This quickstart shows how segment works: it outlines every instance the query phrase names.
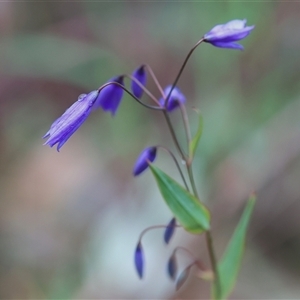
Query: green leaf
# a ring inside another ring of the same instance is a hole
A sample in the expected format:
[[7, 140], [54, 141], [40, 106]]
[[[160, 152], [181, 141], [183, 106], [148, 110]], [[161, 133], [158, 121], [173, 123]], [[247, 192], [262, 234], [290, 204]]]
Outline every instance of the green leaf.
[[199, 200], [160, 169], [151, 164], [150, 163], [150, 168], [155, 178], [161, 193], [166, 203], [169, 207], [178, 221], [185, 229], [191, 233], [198, 234], [204, 231], [209, 230], [210, 226], [210, 214], [208, 210]]
[[213, 299], [226, 299], [232, 290], [235, 284], [240, 266], [245, 246], [246, 235], [247, 229], [254, 206], [256, 199], [256, 197], [253, 193], [250, 197], [239, 222], [230, 241], [224, 254], [221, 260], [218, 264], [218, 269], [220, 285], [221, 289], [217, 289], [216, 284], [214, 284], [213, 289]]
[[196, 112], [199, 116], [199, 122], [197, 131], [194, 137], [190, 142], [189, 145], [189, 154], [190, 160], [192, 160], [196, 151], [198, 144], [202, 135], [203, 129], [203, 117], [200, 111], [196, 110], [195, 110]]

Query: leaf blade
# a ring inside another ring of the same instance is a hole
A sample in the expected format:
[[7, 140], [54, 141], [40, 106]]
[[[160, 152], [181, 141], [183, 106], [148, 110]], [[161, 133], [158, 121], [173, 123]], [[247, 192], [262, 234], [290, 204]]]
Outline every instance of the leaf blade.
[[237, 277], [241, 262], [245, 246], [247, 228], [250, 221], [250, 219], [256, 200], [256, 195], [251, 195], [248, 200], [247, 204], [245, 208], [238, 224], [224, 253], [222, 258], [218, 264], [218, 271], [221, 288], [219, 294], [214, 283], [213, 287], [213, 299], [226, 299], [232, 290], [234, 286]]
[[180, 224], [188, 231], [192, 233], [197, 234], [209, 230], [210, 226], [210, 214], [207, 208], [194, 196], [190, 193], [188, 191], [160, 169], [151, 164], [150, 163], [150, 168], [159, 188], [162, 195], [166, 203], [169, 207]]

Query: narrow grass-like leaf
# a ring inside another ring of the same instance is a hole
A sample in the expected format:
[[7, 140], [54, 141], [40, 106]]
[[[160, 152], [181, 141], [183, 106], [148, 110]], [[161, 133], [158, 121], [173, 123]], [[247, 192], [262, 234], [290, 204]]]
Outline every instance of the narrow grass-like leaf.
[[189, 154], [191, 161], [193, 158], [195, 153], [199, 142], [202, 135], [203, 129], [203, 117], [200, 111], [196, 110], [197, 114], [199, 115], [199, 119], [198, 128], [196, 133], [192, 140], [190, 141], [189, 146]]
[[213, 289], [213, 299], [226, 299], [232, 290], [235, 284], [240, 266], [245, 246], [246, 235], [247, 229], [254, 206], [256, 199], [256, 197], [253, 193], [250, 197], [239, 222], [237, 226], [221, 260], [218, 264], [218, 269], [220, 285], [220, 289], [216, 289], [216, 284], [214, 284]]
[[150, 163], [150, 168], [155, 178], [161, 193], [165, 201], [169, 207], [180, 224], [188, 231], [192, 233], [197, 234], [209, 230], [210, 226], [210, 214], [208, 210], [199, 200], [160, 169], [151, 164]]

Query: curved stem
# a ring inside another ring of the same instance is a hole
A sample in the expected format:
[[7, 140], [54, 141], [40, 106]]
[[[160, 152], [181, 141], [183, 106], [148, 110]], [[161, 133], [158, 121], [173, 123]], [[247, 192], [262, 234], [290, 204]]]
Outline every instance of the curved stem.
[[169, 116], [166, 110], [165, 109], [163, 110], [164, 116], [165, 118], [171, 134], [173, 140], [183, 160], [185, 161], [187, 160], [185, 155], [179, 143], [177, 138], [173, 127]]
[[168, 115], [167, 109], [170, 96], [180, 77], [190, 57], [196, 48], [202, 43], [204, 39], [202, 38], [194, 45], [187, 55], [175, 79], [168, 94], [165, 99], [165, 103], [164, 105], [165, 109], [163, 112], [169, 128], [173, 139], [176, 146], [183, 160], [187, 163], [187, 159], [178, 141], [172, 125], [170, 119]]
[[194, 51], [204, 40], [202, 37], [191, 49], [187, 55], [176, 77], [173, 83], [168, 95], [167, 95], [165, 103], [165, 107], [167, 107], [169, 98], [181, 75], [190, 57]]
[[118, 86], [120, 87], [132, 97], [132, 98], [145, 107], [149, 108], [149, 109], [162, 111], [166, 110], [164, 108], [159, 106], [155, 106], [149, 105], [144, 103], [136, 97], [127, 89], [121, 84], [117, 82], [109, 82], [99, 87], [98, 92], [100, 93], [103, 88], [105, 88], [105, 87], [113, 84]]
[[160, 103], [159, 102], [157, 98], [156, 100], [156, 97], [146, 88], [145, 87], [141, 82], [131, 75], [127, 74], [123, 76], [126, 77], [130, 79], [136, 83], [152, 100], [161, 107]]
[[208, 269], [204, 264], [202, 261], [195, 257], [195, 255], [186, 248], [179, 246], [174, 249], [173, 254], [174, 254], [179, 250], [186, 252], [194, 261], [194, 263], [198, 266], [201, 271], [207, 271]]
[[[139, 242], [140, 244], [143, 237], [148, 231], [156, 229], [164, 228], [168, 227], [165, 225], [154, 225], [156, 226], [152, 226], [145, 229], [141, 232], [138, 240], [138, 244]], [[181, 225], [175, 224], [174, 227], [182, 227]]]
[[150, 66], [151, 65], [145, 64], [144, 65], [145, 67], [148, 71], [153, 80], [161, 94], [164, 99], [165, 99], [165, 95], [164, 91], [161, 86], [155, 74]]
[[187, 190], [190, 191], [189, 187], [188, 186], [185, 178], [178, 162], [174, 154], [168, 149], [162, 146], [160, 146], [158, 145], [157, 147], [162, 149], [166, 151], [166, 152], [170, 154], [174, 161], [179, 172], [182, 179]]

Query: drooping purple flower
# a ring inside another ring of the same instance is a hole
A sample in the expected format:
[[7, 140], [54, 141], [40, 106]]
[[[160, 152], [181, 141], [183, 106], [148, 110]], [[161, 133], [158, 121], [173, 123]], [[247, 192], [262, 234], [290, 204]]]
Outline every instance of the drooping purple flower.
[[[120, 104], [123, 94], [123, 88], [115, 84], [111, 84], [101, 89], [96, 101], [95, 106], [97, 108], [101, 107], [104, 111], [110, 111], [112, 115], [116, 115], [115, 114]], [[116, 82], [122, 85], [124, 84], [123, 80], [123, 76], [119, 76], [111, 79], [107, 82]]]
[[185, 269], [181, 272], [177, 280], [176, 285], [176, 290], [179, 290], [186, 281], [190, 272], [191, 268], [193, 265], [194, 264], [190, 265]]
[[173, 217], [167, 226], [164, 234], [164, 240], [166, 244], [168, 244], [174, 233], [176, 226], [176, 219], [174, 218]]
[[172, 280], [176, 280], [175, 279], [177, 272], [177, 262], [176, 257], [174, 252], [170, 258], [169, 258], [167, 266], [167, 271], [169, 276]]
[[[182, 92], [181, 92], [179, 88], [175, 87], [174, 87], [169, 98], [168, 103], [167, 111], [171, 112], [172, 111], [178, 107], [179, 107], [179, 102], [183, 104], [184, 103], [186, 102], [186, 99]], [[172, 87], [171, 84], [164, 89], [164, 93], [167, 98], [168, 95]], [[163, 106], [165, 105], [165, 101], [164, 98], [160, 98], [159, 103]]]
[[134, 256], [134, 261], [136, 270], [141, 280], [143, 276], [144, 262], [144, 256], [141, 242], [139, 242], [136, 248]]
[[235, 49], [244, 50], [243, 46], [235, 42], [243, 39], [248, 36], [255, 26], [246, 26], [247, 19], [242, 20], [233, 20], [225, 24], [217, 25], [211, 29], [208, 33], [205, 34], [203, 38], [205, 42], [209, 43], [217, 47]]
[[94, 104], [98, 95], [98, 91], [95, 90], [86, 95], [87, 94], [83, 94], [79, 96], [77, 101], [69, 108], [65, 112], [61, 117], [54, 121], [49, 130], [43, 137], [49, 139], [43, 144], [52, 147], [57, 143], [57, 152], [62, 147], [71, 136], [83, 123], [87, 118], [91, 112]]
[[[145, 70], [145, 66], [143, 65], [138, 68], [132, 73], [132, 76], [137, 80], [144, 86], [145, 86], [147, 80], [147, 76]], [[131, 89], [133, 93], [137, 98], [141, 98], [142, 94], [143, 94], [143, 90], [136, 82], [132, 80], [131, 85]]]
[[145, 149], [141, 152], [141, 153], [136, 161], [135, 165], [133, 169], [133, 175], [136, 176], [140, 174], [149, 167], [148, 161], [152, 162], [154, 161], [156, 157], [156, 153], [157, 149], [156, 147], [149, 147]]

